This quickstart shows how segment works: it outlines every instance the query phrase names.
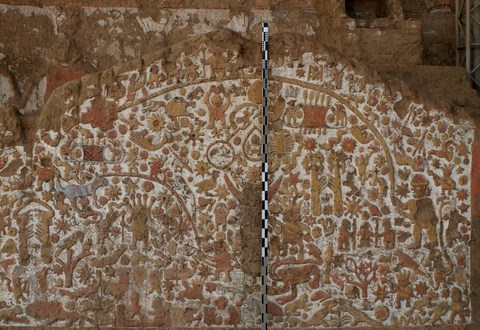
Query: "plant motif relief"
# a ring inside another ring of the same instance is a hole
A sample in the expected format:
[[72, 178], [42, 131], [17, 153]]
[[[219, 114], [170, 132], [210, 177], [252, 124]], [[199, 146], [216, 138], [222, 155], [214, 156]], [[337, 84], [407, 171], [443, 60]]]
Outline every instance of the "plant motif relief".
[[[188, 58], [183, 54], [171, 65], [158, 60], [145, 69], [125, 73], [109, 86], [104, 86], [100, 94], [83, 102], [76, 111], [65, 111], [65, 122], [76, 118], [77, 123], [58, 132], [40, 131], [30, 159], [23, 154], [23, 150], [3, 150], [4, 154], [13, 153], [22, 164], [17, 175], [2, 179], [3, 191], [11, 191], [2, 195], [1, 280], [6, 289], [1, 292], [0, 323], [5, 324], [69, 326], [159, 327], [180, 326], [257, 326], [260, 321], [260, 230], [261, 220], [256, 198], [260, 193], [260, 146], [261, 82], [255, 71], [238, 74], [228, 64], [237, 55], [215, 49], [204, 49]], [[22, 175], [30, 163], [34, 170]]]
[[[247, 66], [240, 51], [202, 45], [190, 53], [176, 53], [125, 72], [116, 72], [98, 91], [74, 107], [66, 100], [60, 131], [39, 130], [31, 152], [21, 147], [0, 148], [0, 326], [119, 327], [259, 327], [261, 320], [261, 128], [262, 84], [259, 67]], [[331, 60], [330, 55], [307, 53], [274, 59], [269, 80], [269, 234], [268, 313], [271, 327], [335, 327], [463, 324], [471, 321], [470, 284], [471, 179], [473, 128], [470, 122], [458, 120], [414, 101], [398, 112], [403, 96], [382, 83], [371, 83], [350, 65]]]
[[369, 85], [349, 67], [339, 63], [329, 63], [328, 58], [306, 54], [288, 66], [273, 65], [269, 110], [271, 139], [270, 172], [270, 249], [269, 308], [272, 326], [317, 326], [328, 327], [398, 325], [436, 325], [467, 322], [470, 318], [469, 286], [470, 194], [471, 147], [473, 140], [472, 125], [456, 122], [442, 113], [412, 102], [402, 117], [394, 111], [394, 104], [401, 100], [401, 94], [393, 93], [383, 85]]

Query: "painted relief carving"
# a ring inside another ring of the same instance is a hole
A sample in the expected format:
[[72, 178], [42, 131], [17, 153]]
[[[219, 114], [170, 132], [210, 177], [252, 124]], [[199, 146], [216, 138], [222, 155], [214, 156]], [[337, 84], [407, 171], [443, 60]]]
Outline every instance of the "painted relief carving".
[[270, 224], [271, 241], [269, 291], [270, 324], [274, 327], [343, 327], [392, 325], [396, 326], [462, 323], [468, 322], [470, 316], [469, 293], [469, 265], [464, 256], [469, 255], [470, 207], [468, 200], [470, 195], [471, 145], [473, 141], [472, 124], [456, 123], [441, 113], [412, 102], [403, 119], [394, 110], [394, 105], [403, 98], [399, 93], [393, 94], [382, 84], [370, 85], [350, 67], [340, 63], [329, 63], [328, 57], [306, 53], [288, 67], [281, 65], [289, 59], [273, 64], [269, 108], [272, 142], [269, 168], [271, 181]]
[[[204, 45], [189, 53], [175, 52], [151, 62], [144, 61], [140, 69], [115, 73], [98, 91], [64, 112], [60, 131], [39, 130], [30, 155], [21, 147], [3, 147], [0, 154], [0, 326], [115, 327], [259, 327], [261, 318], [260, 258], [261, 244], [261, 126], [262, 83], [256, 67], [246, 65], [241, 51]], [[381, 83], [373, 84], [348, 65], [330, 60], [328, 55], [314, 55], [295, 50], [295, 58], [288, 56], [273, 63], [269, 83], [270, 157], [268, 313], [271, 327], [351, 327], [462, 324], [471, 321], [470, 286], [471, 179], [473, 131], [471, 122], [454, 120], [442, 112], [412, 101], [402, 116], [393, 109], [403, 96]]]
[[[1, 213], [1, 282], [7, 289], [1, 293], [0, 321], [2, 325], [20, 324], [32, 326], [186, 327], [221, 326], [258, 326], [260, 319], [260, 210], [258, 181], [260, 177], [260, 128], [261, 84], [253, 67], [250, 73], [238, 72], [230, 66], [237, 56], [229, 51], [204, 47], [199, 54], [180, 55], [173, 65], [160, 60], [140, 70], [125, 73], [109, 86], [104, 86], [101, 94], [87, 100], [79, 106], [78, 115], [66, 112], [65, 117], [77, 116], [79, 122], [68, 130], [40, 132], [31, 158], [24, 156], [22, 151], [3, 150], [4, 155], [16, 154], [6, 162], [21, 161], [17, 174], [2, 181]], [[28, 184], [21, 168], [28, 170], [29, 161], [34, 169]]]

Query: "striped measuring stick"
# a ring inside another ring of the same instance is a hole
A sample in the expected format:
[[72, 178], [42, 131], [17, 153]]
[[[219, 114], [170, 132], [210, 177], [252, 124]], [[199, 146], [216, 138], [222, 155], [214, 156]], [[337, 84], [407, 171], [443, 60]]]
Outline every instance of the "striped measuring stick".
[[262, 329], [267, 330], [267, 262], [268, 240], [268, 111], [267, 107], [268, 95], [268, 24], [263, 22], [262, 29], [262, 138], [263, 136], [262, 143]]

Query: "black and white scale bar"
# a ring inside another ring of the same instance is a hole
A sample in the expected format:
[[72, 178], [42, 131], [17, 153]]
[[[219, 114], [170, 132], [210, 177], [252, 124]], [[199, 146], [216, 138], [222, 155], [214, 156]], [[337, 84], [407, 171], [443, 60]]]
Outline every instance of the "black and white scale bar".
[[263, 22], [262, 29], [262, 138], [262, 192], [262, 272], [262, 329], [267, 330], [267, 262], [268, 240], [268, 111], [267, 107], [268, 89], [268, 24]]

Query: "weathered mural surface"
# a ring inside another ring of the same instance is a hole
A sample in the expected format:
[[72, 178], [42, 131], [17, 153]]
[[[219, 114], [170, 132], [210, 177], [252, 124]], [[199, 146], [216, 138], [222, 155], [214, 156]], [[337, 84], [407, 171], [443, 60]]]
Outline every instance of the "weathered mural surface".
[[[186, 52], [177, 52], [142, 65], [140, 69], [121, 71], [107, 83], [99, 84], [99, 92], [76, 105], [66, 98], [61, 130], [39, 130], [31, 155], [21, 147], [2, 147], [0, 161], [0, 326], [206, 327], [223, 326], [260, 327], [261, 167], [261, 83], [258, 68], [245, 60], [239, 47], [205, 45]], [[423, 325], [470, 322], [470, 189], [472, 124], [453, 120], [445, 114], [413, 102], [400, 115], [392, 109], [403, 96], [380, 83], [372, 84], [348, 65], [330, 60], [328, 55], [306, 53], [296, 58], [275, 59], [270, 76], [270, 181], [269, 318], [273, 327]], [[3, 137], [13, 133], [6, 127], [1, 127]]]
[[42, 131], [33, 149], [33, 157], [26, 159], [21, 150], [3, 149], [3, 168], [19, 161], [18, 172], [2, 181], [1, 264], [0, 276], [2, 282], [0, 320], [3, 324], [144, 327], [240, 325], [256, 326], [260, 319], [260, 200], [260, 126], [261, 82], [254, 68], [237, 73], [228, 71], [228, 63], [235, 61], [236, 55], [219, 49], [204, 49], [198, 55], [182, 54], [170, 68], [159, 61], [141, 70], [124, 73], [112, 86], [104, 86], [101, 94], [66, 112], [65, 121], [76, 117], [80, 123], [59, 132]]
[[269, 309], [274, 326], [312, 326], [335, 327], [396, 325], [438, 325], [448, 323], [467, 323], [470, 317], [469, 296], [470, 185], [472, 126], [467, 122], [455, 123], [443, 114], [412, 102], [401, 118], [392, 108], [403, 97], [381, 84], [370, 84], [350, 67], [343, 64], [329, 62], [328, 57], [307, 53], [294, 62], [289, 57], [273, 66], [270, 91], [271, 153], [270, 213], [270, 258]]

